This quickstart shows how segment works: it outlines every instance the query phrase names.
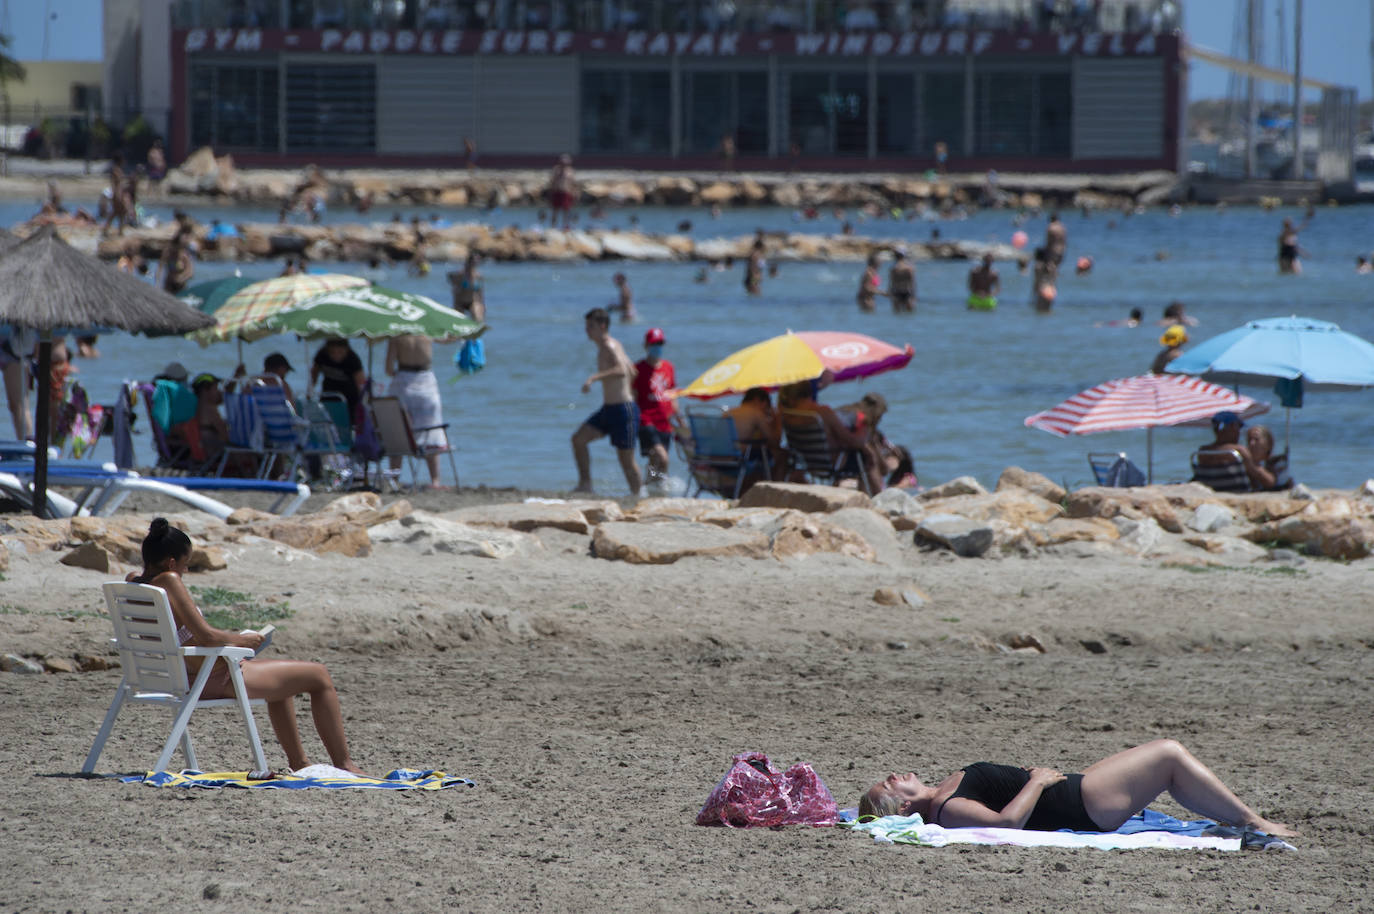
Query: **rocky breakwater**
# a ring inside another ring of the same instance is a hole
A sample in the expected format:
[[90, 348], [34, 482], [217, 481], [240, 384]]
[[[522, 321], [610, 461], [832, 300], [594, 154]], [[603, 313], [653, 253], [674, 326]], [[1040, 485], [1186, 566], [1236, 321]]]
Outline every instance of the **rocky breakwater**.
[[[994, 187], [983, 173], [957, 174], [921, 178], [896, 174], [675, 173], [581, 170], [577, 202], [583, 206], [689, 206], [876, 207], [881, 210], [986, 205], [1033, 209], [1048, 205], [1116, 209], [1158, 201], [1175, 184], [1176, 176], [1168, 171], [1115, 175], [1000, 173]], [[172, 169], [156, 191], [169, 196], [206, 196], [277, 206], [287, 203], [304, 184], [333, 207], [353, 207], [360, 204], [459, 207], [545, 206], [548, 174], [545, 169], [395, 169], [354, 169], [329, 172], [237, 169], [231, 156], [217, 156], [205, 146]]]
[[[421, 236], [407, 223], [284, 225], [273, 223], [242, 223], [237, 226], [239, 237], [209, 241], [205, 225], [197, 228], [200, 260], [258, 260], [303, 254], [313, 261], [404, 262], [420, 259], [437, 263], [460, 263], [473, 251], [490, 260], [556, 262], [606, 260], [631, 261], [743, 261], [749, 254], [756, 236], [699, 238], [687, 233], [662, 234], [604, 229], [574, 230], [499, 228], [480, 223], [421, 227]], [[842, 234], [833, 235], [775, 232], [763, 235], [766, 254], [771, 260], [799, 262], [863, 261], [872, 254], [890, 254], [897, 243], [893, 240]], [[173, 226], [132, 230], [117, 238], [101, 238], [93, 228], [70, 227], [61, 230], [68, 241], [109, 261], [136, 251], [150, 260], [159, 259], [172, 234]], [[1014, 260], [1020, 255], [1008, 245], [952, 240], [904, 243], [912, 260], [975, 260], [990, 252], [999, 260]], [[29, 229], [18, 225], [15, 231], [24, 235]]]

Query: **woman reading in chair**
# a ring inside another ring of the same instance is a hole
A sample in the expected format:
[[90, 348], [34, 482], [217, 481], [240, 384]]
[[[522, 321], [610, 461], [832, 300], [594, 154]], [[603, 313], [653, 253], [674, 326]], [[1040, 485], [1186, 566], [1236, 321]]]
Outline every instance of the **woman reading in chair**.
[[1297, 835], [1291, 827], [1263, 818], [1238, 799], [1217, 776], [1176, 740], [1162, 739], [1121, 751], [1086, 768], [1081, 774], [1065, 774], [1049, 768], [1024, 768], [980, 762], [970, 765], [932, 785], [925, 784], [913, 773], [891, 775], [869, 788], [860, 799], [859, 816], [920, 815], [926, 823], [950, 827], [997, 827], [1036, 830], [1114, 831], [1165, 791], [1188, 810], [1217, 821], [1282, 837]]
[[[297, 727], [293, 697], [308, 693], [316, 729], [335, 767], [363, 775], [351, 758], [344, 730], [338, 696], [329, 673], [323, 664], [305, 661], [254, 659], [241, 661], [241, 672], [249, 698], [266, 700], [272, 726], [293, 771], [309, 766]], [[128, 582], [158, 586], [166, 592], [178, 630], [179, 643], [205, 647], [225, 645], [258, 649], [264, 640], [261, 634], [219, 630], [209, 625], [181, 579], [192, 552], [191, 539], [182, 531], [169, 525], [165, 518], [155, 518], [142, 544], [143, 573], [128, 575]], [[208, 678], [201, 697], [209, 699], [234, 697], [229, 671], [220, 663]], [[195, 677], [203, 660], [195, 657], [186, 659], [188, 676]]]

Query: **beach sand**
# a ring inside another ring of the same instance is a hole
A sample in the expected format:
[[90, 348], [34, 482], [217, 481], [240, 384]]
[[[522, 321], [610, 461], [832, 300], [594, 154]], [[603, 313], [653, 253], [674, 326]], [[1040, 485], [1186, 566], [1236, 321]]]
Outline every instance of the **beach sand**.
[[[3, 910], [603, 910], [1198, 910], [1370, 910], [1374, 773], [1368, 729], [1374, 690], [1374, 626], [1368, 607], [1374, 560], [1191, 570], [1128, 557], [961, 559], [904, 545], [875, 564], [833, 554], [790, 559], [692, 558], [659, 567], [592, 558], [586, 535], [540, 529], [541, 553], [498, 560], [378, 544], [370, 557], [308, 556], [261, 544], [229, 547], [227, 570], [187, 576], [196, 587], [220, 586], [288, 602], [295, 614], [278, 627], [273, 656], [324, 660], [338, 684], [355, 759], [368, 771], [432, 766], [478, 783], [437, 793], [160, 790], [75, 777], [112, 695], [119, 672], [0, 676], [0, 850], [5, 860]], [[882, 847], [839, 828], [730, 831], [693, 826], [696, 812], [737, 751], [765, 750], [781, 765], [811, 761], [843, 806], [888, 770], [913, 770], [931, 780], [978, 759], [1077, 770], [1110, 752], [1159, 737], [1178, 737], [1260, 813], [1300, 829], [1300, 854]], [[59, 565], [59, 552], [12, 553], [0, 590], [0, 652], [62, 656], [101, 652], [110, 630], [99, 610], [101, 573]], [[153, 762], [167, 725], [158, 712], [136, 707], [122, 714], [98, 770], [130, 771]], [[231, 716], [204, 710], [193, 719], [198, 755], [208, 769], [245, 766], [249, 753]], [[524, 496], [513, 489], [409, 496], [429, 511]], [[916, 585], [931, 598], [923, 607], [879, 605], [874, 589]], [[998, 650], [1022, 633], [1036, 637], [1046, 652]], [[311, 761], [327, 761], [300, 707]], [[285, 761], [259, 712], [269, 763]]]

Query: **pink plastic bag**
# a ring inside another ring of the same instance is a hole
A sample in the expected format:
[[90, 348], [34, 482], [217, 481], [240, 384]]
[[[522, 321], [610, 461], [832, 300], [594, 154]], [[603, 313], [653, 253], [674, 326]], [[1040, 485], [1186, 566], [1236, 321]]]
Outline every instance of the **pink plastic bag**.
[[808, 763], [797, 763], [784, 772], [778, 771], [764, 753], [752, 752], [734, 756], [732, 766], [713, 790], [696, 818], [696, 825], [745, 828], [796, 825], [826, 826], [836, 824], [839, 809], [829, 790]]

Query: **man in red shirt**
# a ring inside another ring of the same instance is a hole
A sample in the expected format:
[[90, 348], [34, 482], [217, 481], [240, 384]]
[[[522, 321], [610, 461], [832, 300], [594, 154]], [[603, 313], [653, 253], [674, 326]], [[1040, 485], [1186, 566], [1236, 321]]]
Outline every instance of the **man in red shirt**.
[[672, 392], [675, 388], [675, 373], [672, 363], [662, 358], [665, 336], [662, 329], [655, 327], [648, 330], [644, 338], [646, 357], [637, 363], [634, 390], [640, 417], [638, 432], [641, 454], [649, 459], [649, 483], [666, 478], [669, 458], [668, 451], [675, 426], [681, 426], [681, 421]]

